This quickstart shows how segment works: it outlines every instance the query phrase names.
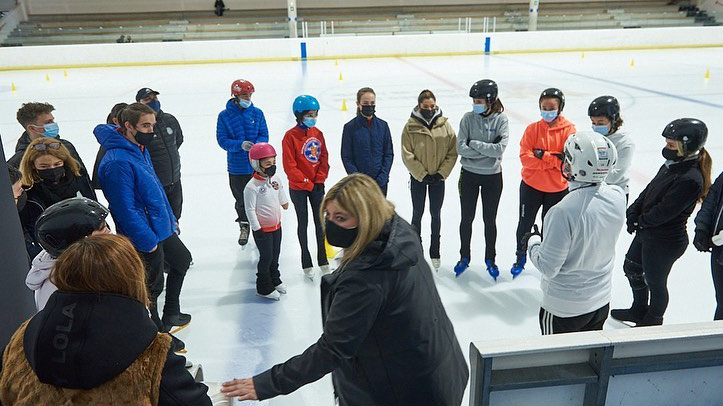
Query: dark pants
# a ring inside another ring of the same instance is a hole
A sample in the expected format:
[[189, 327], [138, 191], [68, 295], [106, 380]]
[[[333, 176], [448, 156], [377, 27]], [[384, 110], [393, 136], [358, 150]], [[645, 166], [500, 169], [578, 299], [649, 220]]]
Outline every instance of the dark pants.
[[263, 295], [267, 295], [273, 292], [275, 287], [282, 283], [279, 270], [279, 258], [281, 246], [282, 232], [280, 228], [273, 232], [253, 231], [253, 237], [259, 252], [259, 261], [257, 267], [257, 274], [256, 285], [257, 293]]
[[232, 193], [235, 199], [235, 208], [237, 215], [236, 222], [249, 222], [245, 212], [244, 195], [244, 190], [248, 182], [252, 179], [253, 175], [235, 175], [229, 174], [229, 182]]
[[424, 213], [427, 193], [429, 194], [431, 222], [431, 232], [430, 251], [429, 253], [431, 258], [440, 258], [440, 241], [441, 219], [441, 209], [443, 204], [445, 188], [445, 183], [442, 181], [435, 183], [429, 184], [418, 181], [410, 176], [410, 188], [413, 207], [412, 224], [421, 238], [421, 220]]
[[151, 304], [150, 309], [151, 317], [161, 331], [166, 331], [159, 317], [156, 302], [164, 287], [164, 263], [169, 264], [168, 275], [165, 285], [166, 291], [163, 313], [167, 315], [180, 314], [180, 294], [184, 279], [191, 262], [191, 254], [175, 232], [171, 237], [159, 243], [157, 249], [151, 253], [141, 253], [145, 261], [146, 267], [146, 278], [149, 291]]
[[539, 316], [539, 321], [542, 335], [546, 335], [575, 332], [602, 330], [604, 324], [608, 316], [609, 310], [609, 303], [599, 309], [583, 315], [571, 317], [561, 317], [555, 316], [543, 308], [540, 309]]
[[716, 301], [717, 305], [714, 317], [714, 320], [723, 320], [723, 265], [717, 261], [721, 254], [720, 252], [723, 248], [718, 247], [714, 247], [712, 256], [711, 257], [711, 264], [712, 276], [715, 292]]
[[311, 204], [312, 216], [315, 227], [317, 246], [317, 260], [319, 266], [328, 265], [328, 261], [326, 254], [323, 229], [322, 230], [320, 215], [320, 209], [324, 196], [324, 188], [323, 184], [319, 184], [311, 191], [289, 189], [290, 198], [295, 209], [298, 224], [297, 233], [302, 253], [302, 269], [310, 268], [313, 266], [310, 251], [309, 253], [307, 232], [308, 222], [308, 208], [307, 201]]
[[177, 220], [180, 220], [182, 212], [183, 198], [182, 185], [180, 181], [176, 182], [164, 187], [164, 190], [168, 199], [173, 212]]
[[[668, 306], [669, 298], [667, 287], [667, 279], [676, 260], [682, 256], [688, 245], [687, 237], [679, 240], [657, 239], [642, 235], [639, 230], [635, 236], [625, 257], [624, 270], [633, 291], [634, 302], [632, 308], [635, 314], [644, 314], [647, 306], [647, 314], [653, 318], [662, 318]], [[648, 296], [650, 301], [648, 306]]]
[[461, 241], [460, 257], [471, 259], [470, 245], [472, 233], [472, 226], [476, 213], [478, 195], [481, 196], [485, 237], [485, 260], [495, 260], [496, 254], [495, 248], [497, 235], [496, 218], [503, 186], [502, 173], [490, 175], [480, 175], [462, 169], [459, 181], [459, 189], [461, 208], [461, 220], [459, 229]]
[[544, 218], [548, 210], [564, 198], [568, 193], [568, 189], [558, 192], [542, 192], [528, 185], [523, 180], [520, 185], [519, 221], [516, 232], [517, 244], [517, 251], [520, 252], [526, 249], [521, 244], [523, 236], [532, 229], [535, 222], [538, 211], [542, 206], [542, 219], [544, 223]]

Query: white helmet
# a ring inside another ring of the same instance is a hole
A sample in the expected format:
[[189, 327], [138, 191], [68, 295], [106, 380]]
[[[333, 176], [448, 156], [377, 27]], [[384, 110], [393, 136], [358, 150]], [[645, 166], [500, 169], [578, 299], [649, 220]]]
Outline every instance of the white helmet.
[[589, 132], [579, 132], [568, 137], [564, 147], [563, 175], [569, 180], [588, 183], [600, 183], [604, 181], [608, 174], [614, 167], [617, 161], [617, 152], [613, 143], [606, 137], [600, 134], [587, 131]]

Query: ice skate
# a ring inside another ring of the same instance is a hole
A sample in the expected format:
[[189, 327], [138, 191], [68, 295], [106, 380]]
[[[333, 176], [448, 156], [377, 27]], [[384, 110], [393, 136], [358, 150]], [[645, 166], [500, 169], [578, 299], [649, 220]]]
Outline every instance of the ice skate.
[[470, 260], [467, 258], [461, 258], [461, 260], [454, 266], [455, 277], [459, 277], [469, 266]]
[[191, 319], [192, 318], [190, 314], [183, 313], [179, 313], [175, 314], [163, 315], [162, 320], [163, 324], [168, 328], [185, 326], [190, 323]]
[[303, 271], [305, 277], [312, 281], [314, 280], [315, 274], [313, 266], [308, 268], [304, 268]]
[[279, 284], [274, 287], [275, 291], [276, 291], [281, 294], [285, 294], [287, 293], [286, 286], [282, 283]]
[[239, 224], [240, 228], [240, 232], [238, 242], [239, 245], [245, 248], [248, 242], [249, 237], [250, 229], [249, 223], [247, 222], [240, 221]]
[[517, 252], [517, 260], [512, 266], [512, 267], [510, 271], [514, 279], [521, 274], [524, 269], [526, 262], [526, 252]]
[[432, 265], [435, 269], [436, 272], [440, 267], [441, 265], [441, 259], [439, 258], [431, 258]]
[[487, 270], [490, 276], [496, 281], [499, 275], [499, 269], [498, 267], [493, 260], [488, 259], [484, 261], [487, 267]]
[[640, 324], [641, 324], [647, 312], [647, 308], [636, 309], [632, 307], [629, 309], [615, 309], [611, 310], [610, 314], [611, 318], [621, 322], [626, 325], [630, 327], [635, 327]]
[[272, 292], [266, 295], [263, 295], [257, 292], [257, 296], [271, 300], [279, 301], [280, 299], [281, 294], [276, 290], [273, 290]]
[[172, 348], [174, 353], [186, 353], [187, 351], [185, 345], [185, 343], [172, 334], [168, 333], [171, 337], [172, 338], [171, 347]]
[[320, 269], [322, 276], [330, 274], [332, 271], [329, 265], [328, 264], [326, 265], [322, 265], [321, 264]]

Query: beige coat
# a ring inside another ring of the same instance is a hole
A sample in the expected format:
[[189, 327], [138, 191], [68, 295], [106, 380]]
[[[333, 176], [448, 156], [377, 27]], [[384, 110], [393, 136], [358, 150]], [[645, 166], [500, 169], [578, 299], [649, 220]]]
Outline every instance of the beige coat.
[[402, 159], [409, 172], [417, 181], [421, 181], [427, 175], [433, 175], [439, 173], [444, 179], [448, 178], [457, 160], [456, 141], [456, 135], [446, 117], [438, 116], [431, 130], [414, 117], [410, 117], [402, 132]]

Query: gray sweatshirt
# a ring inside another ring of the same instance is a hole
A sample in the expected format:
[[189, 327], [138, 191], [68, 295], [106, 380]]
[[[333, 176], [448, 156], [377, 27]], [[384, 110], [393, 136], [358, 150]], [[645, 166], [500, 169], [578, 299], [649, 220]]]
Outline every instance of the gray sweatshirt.
[[[477, 174], [486, 175], [501, 173], [501, 159], [508, 143], [509, 135], [507, 116], [503, 113], [494, 113], [486, 117], [468, 111], [461, 119], [459, 131], [457, 135], [457, 152], [461, 158], [460, 162], [464, 170]], [[499, 136], [503, 138], [497, 143], [492, 142]]]
[[605, 179], [605, 183], [621, 187], [626, 194], [630, 193], [628, 184], [630, 179], [630, 169], [632, 164], [635, 145], [630, 135], [621, 131], [619, 131], [606, 137], [615, 145], [618, 155], [617, 163]]

